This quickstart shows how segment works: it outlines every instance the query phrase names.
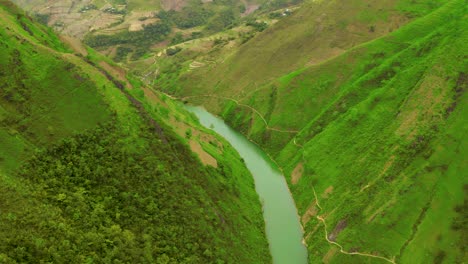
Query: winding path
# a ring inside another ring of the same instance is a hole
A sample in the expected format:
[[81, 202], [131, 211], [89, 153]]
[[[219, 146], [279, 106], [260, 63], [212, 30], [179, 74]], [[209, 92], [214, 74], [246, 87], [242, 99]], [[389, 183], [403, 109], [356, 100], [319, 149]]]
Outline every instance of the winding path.
[[220, 96], [212, 95], [198, 95], [188, 96], [180, 98], [174, 97], [164, 93], [166, 95], [172, 98], [173, 99], [183, 100], [191, 98], [200, 97], [211, 97], [226, 100], [232, 101], [233, 102], [240, 106], [248, 108], [255, 113], [261, 118], [264, 123], [267, 130], [276, 131], [276, 132], [285, 133], [297, 133], [300, 131], [298, 130], [287, 130], [279, 129], [272, 127], [269, 126], [267, 121], [261, 113], [256, 109], [248, 105], [240, 103], [238, 100], [232, 98]]
[[[340, 248], [340, 253], [348, 255], [357, 255], [367, 257], [376, 258], [381, 259], [393, 264], [396, 264], [394, 257], [391, 259], [382, 256], [371, 254], [359, 252], [351, 252], [344, 250], [343, 246], [336, 242], [330, 240], [328, 235], [327, 226], [325, 219], [319, 215], [316, 216], [316, 219], [323, 223], [324, 226], [325, 236], [326, 241], [330, 244], [332, 244]], [[319, 209], [321, 211], [323, 210], [321, 206], [320, 205], [318, 197], [315, 190], [315, 188], [312, 184], [312, 189], [314, 194], [315, 200], [315, 204]], [[296, 138], [293, 139], [293, 144], [298, 147], [302, 150], [302, 159], [305, 163], [304, 147], [296, 142]]]
[[[167, 96], [172, 99], [179, 100], [183, 100], [191, 98], [200, 97], [211, 97], [225, 100], [229, 100], [235, 103], [240, 106], [248, 108], [255, 113], [262, 119], [265, 124], [267, 130], [285, 133], [298, 133], [298, 130], [283, 130], [275, 128], [269, 126], [266, 120], [260, 112], [254, 108], [248, 105], [240, 103], [238, 100], [232, 98], [220, 96], [212, 95], [199, 95], [189, 96], [178, 98], [163, 92], [159, 91], [161, 93]], [[391, 259], [378, 255], [360, 252], [351, 252], [344, 250], [343, 246], [338, 243], [334, 241], [331, 241], [328, 237], [327, 225], [325, 219], [318, 214], [316, 217], [318, 221], [322, 222], [324, 226], [325, 238], [328, 243], [336, 246], [340, 248], [340, 253], [347, 255], [356, 255], [373, 258], [381, 259], [390, 263], [396, 264], [394, 257]], [[315, 199], [315, 204], [321, 212], [323, 210], [320, 205], [318, 197], [314, 186], [311, 187], [313, 191]], [[293, 139], [293, 144], [299, 148], [302, 152], [302, 159], [305, 163], [304, 147], [296, 142], [296, 138]], [[282, 168], [277, 164], [281, 172], [283, 172]]]

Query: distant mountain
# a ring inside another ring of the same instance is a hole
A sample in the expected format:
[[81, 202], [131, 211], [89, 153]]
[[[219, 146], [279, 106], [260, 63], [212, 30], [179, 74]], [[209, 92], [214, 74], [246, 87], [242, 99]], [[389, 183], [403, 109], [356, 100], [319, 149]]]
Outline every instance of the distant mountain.
[[50, 1], [38, 0], [15, 0], [14, 2], [26, 10], [38, 20], [65, 35], [84, 40], [91, 46], [98, 49], [118, 61], [135, 60], [149, 53], [150, 49], [158, 46], [162, 47], [205, 36], [239, 25], [242, 18], [251, 14], [255, 11], [269, 11], [279, 8], [299, 3], [299, 0], [284, 0], [266, 1], [262, 0], [246, 1], [229, 1], [169, 0], [156, 1], [120, 0], [101, 1], [95, 0], [78, 1], [72, 0], [54, 0]]

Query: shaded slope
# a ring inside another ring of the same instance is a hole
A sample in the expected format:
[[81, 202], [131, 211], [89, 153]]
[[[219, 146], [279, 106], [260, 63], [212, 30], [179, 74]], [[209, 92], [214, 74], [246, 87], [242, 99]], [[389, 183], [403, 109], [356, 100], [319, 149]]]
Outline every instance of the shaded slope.
[[227, 143], [220, 151], [217, 169], [210, 166], [204, 166], [189, 150], [187, 144], [166, 125], [161, 112], [155, 111], [155, 105], [134, 96], [142, 91], [137, 82], [132, 83], [133, 91], [127, 91], [122, 83], [97, 65], [96, 57], [90, 55], [87, 59], [71, 54], [49, 30], [33, 22], [8, 2], [2, 1], [0, 9], [0, 84], [2, 88], [0, 92], [0, 220], [0, 261], [37, 262], [103, 262], [114, 261], [150, 263], [210, 263], [262, 263], [270, 261], [260, 204], [254, 190], [252, 178], [238, 156]]

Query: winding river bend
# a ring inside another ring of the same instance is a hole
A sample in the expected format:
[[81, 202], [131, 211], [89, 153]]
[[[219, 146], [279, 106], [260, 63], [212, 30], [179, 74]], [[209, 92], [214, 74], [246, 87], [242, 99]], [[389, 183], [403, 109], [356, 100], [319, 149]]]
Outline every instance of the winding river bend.
[[286, 182], [283, 176], [264, 152], [242, 135], [225, 124], [223, 120], [211, 114], [200, 107], [186, 106], [187, 110], [195, 114], [199, 119], [202, 125], [213, 130], [225, 138], [238, 152], [245, 161], [247, 167], [253, 175], [257, 192], [263, 205], [263, 212], [266, 228], [266, 232], [274, 264], [302, 264], [307, 263], [307, 250], [302, 242], [303, 236], [303, 232], [299, 220], [296, 208]]

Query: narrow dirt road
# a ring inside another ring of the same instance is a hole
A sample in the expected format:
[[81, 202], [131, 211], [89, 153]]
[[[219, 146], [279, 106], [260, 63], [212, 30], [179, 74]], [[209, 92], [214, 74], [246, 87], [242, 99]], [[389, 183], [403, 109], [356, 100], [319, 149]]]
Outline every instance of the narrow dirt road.
[[[184, 100], [189, 98], [202, 97], [212, 97], [225, 100], [229, 100], [235, 103], [240, 106], [248, 108], [259, 116], [265, 124], [266, 129], [279, 132], [288, 133], [298, 133], [298, 130], [283, 130], [271, 127], [269, 127], [267, 122], [263, 116], [259, 111], [252, 107], [248, 105], [240, 103], [238, 100], [231, 98], [213, 95], [200, 95], [190, 96], [179, 98], [170, 95], [162, 92], [161, 93], [167, 96], [172, 99], [179, 100]], [[325, 219], [318, 215], [316, 219], [323, 223], [325, 234], [325, 238], [328, 243], [336, 246], [340, 249], [340, 253], [348, 255], [356, 255], [373, 258], [381, 259], [390, 263], [396, 264], [394, 258], [390, 259], [385, 257], [373, 254], [366, 253], [360, 252], [351, 252], [344, 250], [343, 246], [338, 243], [334, 241], [331, 241], [328, 237], [327, 225]], [[315, 190], [315, 186], [311, 186], [314, 194], [315, 200], [315, 204], [319, 210], [319, 212], [323, 210], [319, 202], [318, 196]], [[297, 143], [295, 137], [293, 140], [293, 144], [299, 148], [302, 153], [302, 160], [303, 164], [307, 164], [305, 162], [304, 150], [303, 146]], [[281, 172], [284, 170], [277, 164]]]
[[201, 97], [211, 97], [225, 100], [229, 100], [235, 103], [240, 106], [248, 108], [255, 113], [261, 118], [265, 125], [267, 130], [269, 130], [284, 133], [297, 133], [300, 131], [296, 130], [286, 130], [275, 128], [269, 126], [268, 123], [262, 114], [256, 109], [248, 105], [240, 103], [238, 100], [232, 98], [220, 96], [212, 95], [196, 95], [192, 96], [188, 96], [181, 98], [179, 98], [171, 97], [176, 99], [183, 100], [190, 98]]
[[[336, 246], [340, 248], [340, 253], [348, 255], [359, 255], [359, 256], [375, 258], [381, 259], [393, 264], [396, 264], [394, 258], [390, 259], [385, 257], [373, 254], [358, 252], [351, 252], [344, 250], [343, 246], [336, 242], [330, 240], [328, 235], [327, 226], [325, 219], [319, 215], [316, 216], [316, 219], [323, 223], [325, 234], [325, 238], [328, 243]], [[319, 212], [323, 210], [319, 202], [318, 196], [315, 190], [315, 186], [311, 186], [314, 194], [315, 200], [315, 204], [319, 210]], [[305, 163], [304, 147], [296, 142], [296, 138], [293, 139], [293, 144], [299, 148], [302, 152], [302, 161], [304, 165]]]

